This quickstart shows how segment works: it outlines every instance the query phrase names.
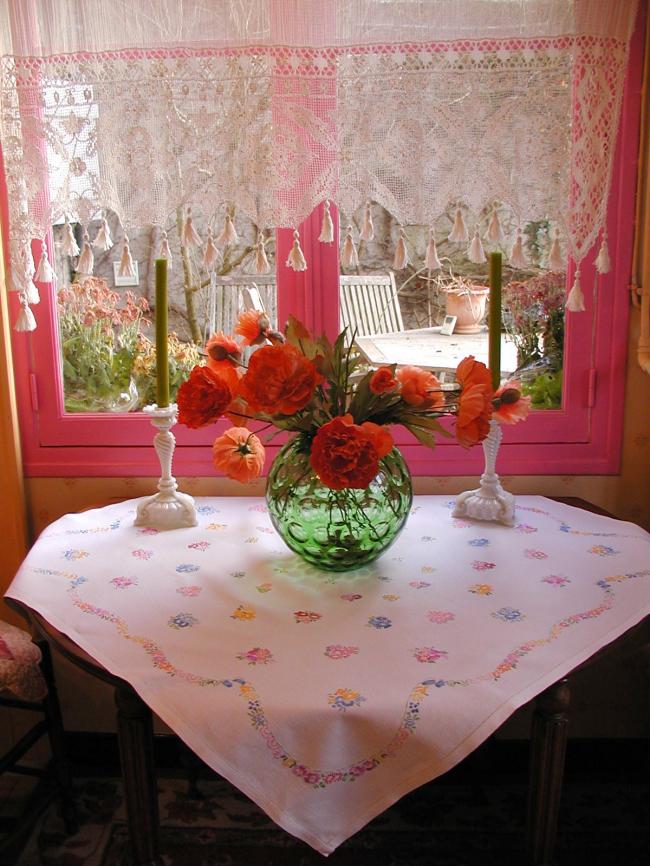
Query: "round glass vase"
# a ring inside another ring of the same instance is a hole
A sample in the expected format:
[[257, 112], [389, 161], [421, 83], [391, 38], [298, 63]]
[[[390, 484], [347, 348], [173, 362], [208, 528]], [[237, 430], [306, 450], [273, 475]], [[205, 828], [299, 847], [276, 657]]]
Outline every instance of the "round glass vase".
[[379, 464], [379, 472], [366, 489], [333, 490], [320, 481], [310, 464], [309, 445], [299, 436], [284, 445], [273, 462], [267, 478], [266, 500], [272, 523], [289, 548], [307, 561], [324, 570], [337, 571], [351, 570], [372, 562], [392, 544], [404, 526], [412, 504], [412, 486], [410, 472], [400, 452], [395, 447]]

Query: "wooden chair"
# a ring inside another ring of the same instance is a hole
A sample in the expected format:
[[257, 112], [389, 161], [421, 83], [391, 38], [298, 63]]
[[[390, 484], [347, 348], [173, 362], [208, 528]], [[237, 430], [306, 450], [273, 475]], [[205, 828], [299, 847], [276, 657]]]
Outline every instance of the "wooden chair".
[[386, 275], [349, 275], [340, 277], [340, 303], [341, 325], [347, 328], [350, 337], [354, 334], [358, 336], [402, 332], [404, 328], [394, 274], [391, 272]]
[[[394, 273], [371, 275], [344, 275], [340, 277], [340, 326], [347, 328], [350, 340], [354, 332], [357, 336], [401, 332], [404, 328]], [[275, 275], [241, 276], [214, 278], [208, 292], [205, 335], [206, 339], [217, 330], [232, 333], [240, 312], [246, 309], [256, 309], [267, 313], [273, 327], [278, 327], [277, 316], [277, 289]]]
[[[33, 776], [44, 780], [27, 800], [23, 811], [16, 819], [0, 822], [0, 859], [23, 841], [40, 811], [55, 797], [59, 797], [66, 829], [69, 833], [75, 832], [77, 825], [70, 772], [65, 749], [62, 720], [47, 641], [33, 641], [26, 631], [0, 620], [0, 707], [40, 714], [42, 718], [31, 726], [23, 736], [0, 757], [0, 776], [9, 773]], [[52, 755], [49, 765], [45, 769], [20, 762], [30, 750], [44, 735], [48, 738]]]
[[247, 309], [259, 309], [267, 313], [273, 327], [277, 327], [277, 302], [276, 279], [274, 274], [266, 275], [223, 277], [214, 277], [208, 290], [207, 301], [205, 335], [206, 340], [216, 331], [232, 333], [236, 324], [239, 313]]

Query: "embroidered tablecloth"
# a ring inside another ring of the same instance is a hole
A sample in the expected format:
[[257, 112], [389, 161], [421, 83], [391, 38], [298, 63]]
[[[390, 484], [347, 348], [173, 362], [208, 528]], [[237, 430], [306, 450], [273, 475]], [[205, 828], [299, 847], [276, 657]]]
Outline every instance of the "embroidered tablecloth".
[[516, 709], [650, 613], [650, 535], [637, 526], [584, 512], [540, 497], [518, 496], [515, 527], [453, 519], [448, 497], [419, 496], [400, 539], [376, 563], [352, 573], [321, 573], [291, 554], [272, 528], [261, 498], [199, 498], [199, 527], [165, 532], [132, 526], [138, 499], [61, 518], [42, 533], [6, 594], [34, 609], [112, 672], [130, 682], [144, 700], [204, 761], [259, 804], [275, 822], [325, 855], [407, 792], [450, 769], [489, 736]]

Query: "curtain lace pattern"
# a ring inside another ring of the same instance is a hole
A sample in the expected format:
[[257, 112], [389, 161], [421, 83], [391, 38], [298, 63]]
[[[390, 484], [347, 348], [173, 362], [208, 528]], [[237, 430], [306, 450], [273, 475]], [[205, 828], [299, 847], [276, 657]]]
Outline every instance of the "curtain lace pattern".
[[[371, 200], [385, 207], [402, 224], [432, 225], [441, 214], [461, 212], [467, 226], [482, 225], [482, 237], [496, 207], [507, 209], [517, 227], [531, 220], [550, 220], [577, 266], [603, 234], [636, 0], [608, 4], [598, 0], [470, 0], [450, 5], [470, 10], [461, 23], [446, 2], [332, 3], [326, 15], [309, 0], [292, 24], [273, 22], [274, 10], [296, 4], [205, 2], [198, 7], [218, 9], [229, 19], [218, 44], [176, 32], [170, 11], [167, 39], [134, 28], [132, 46], [118, 47], [107, 33], [88, 36], [51, 33], [19, 19], [21, 4], [2, 2], [14, 43], [5, 34], [0, 69], [1, 142], [9, 197], [12, 288], [19, 292], [23, 308], [18, 328], [31, 330], [35, 268], [31, 239], [43, 239], [56, 220], [87, 224], [114, 210], [126, 230], [152, 224], [164, 229], [188, 208], [214, 225], [216, 236], [227, 214], [247, 216], [261, 228], [296, 227], [322, 201], [336, 203], [347, 221]], [[448, 9], [447, 26], [434, 32], [432, 16]], [[61, 0], [71, 15], [79, 4]], [[364, 23], [353, 27], [354, 10]], [[528, 12], [523, 26], [516, 10]], [[505, 239], [507, 253], [516, 240]]]

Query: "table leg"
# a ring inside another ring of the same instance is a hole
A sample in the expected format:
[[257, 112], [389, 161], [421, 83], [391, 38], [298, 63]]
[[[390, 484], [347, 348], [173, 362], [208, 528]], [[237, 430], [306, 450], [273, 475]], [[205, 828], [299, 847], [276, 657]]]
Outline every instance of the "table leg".
[[153, 751], [153, 725], [151, 711], [130, 686], [126, 684], [117, 687], [115, 691], [121, 764], [130, 837], [134, 859], [133, 866], [163, 866], [159, 854], [159, 829], [158, 800]]
[[568, 680], [563, 678], [537, 697], [532, 726], [527, 825], [527, 863], [531, 866], [551, 866], [557, 828], [567, 738], [570, 691]]

